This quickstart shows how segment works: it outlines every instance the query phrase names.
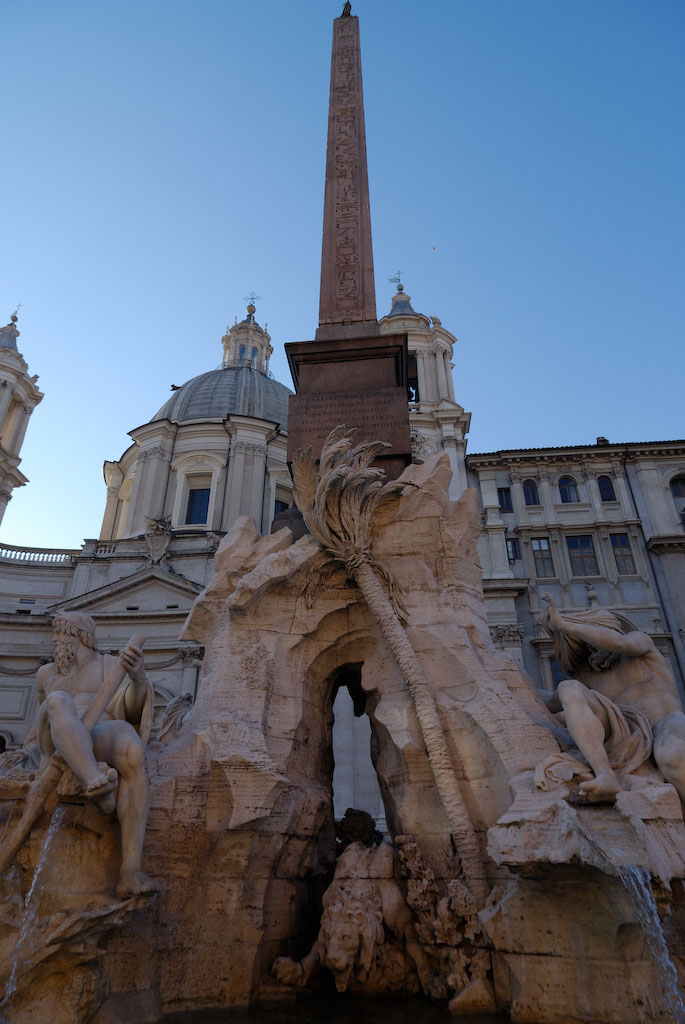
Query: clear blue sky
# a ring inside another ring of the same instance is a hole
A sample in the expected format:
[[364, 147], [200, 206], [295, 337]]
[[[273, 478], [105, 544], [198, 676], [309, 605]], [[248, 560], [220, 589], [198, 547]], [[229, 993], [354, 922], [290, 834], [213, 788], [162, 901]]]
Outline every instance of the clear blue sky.
[[[4, 324], [20, 300], [19, 346], [46, 395], [30, 423], [21, 466], [31, 483], [15, 493], [1, 529], [5, 543], [76, 547], [99, 532], [105, 498], [101, 462], [119, 458], [129, 442], [127, 431], [150, 419], [176, 385], [220, 363], [220, 337], [253, 289], [261, 296], [257, 316], [272, 334], [274, 375], [290, 384], [282, 343], [313, 337], [317, 315], [331, 27], [343, 0], [120, 0], [115, 5], [87, 0], [29, 0], [3, 8], [1, 317]], [[395, 288], [387, 281], [399, 266], [416, 310], [435, 315], [460, 339], [454, 357], [456, 397], [473, 415], [468, 451], [592, 442], [600, 434], [617, 441], [683, 437], [684, 211], [685, 5], [679, 0], [356, 0], [352, 11], [360, 16], [378, 308], [384, 314]]]

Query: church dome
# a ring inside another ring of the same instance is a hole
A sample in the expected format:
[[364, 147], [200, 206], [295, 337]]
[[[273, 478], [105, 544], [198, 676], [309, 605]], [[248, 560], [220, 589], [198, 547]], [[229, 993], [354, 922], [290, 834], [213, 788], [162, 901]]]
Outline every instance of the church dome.
[[260, 370], [248, 365], [233, 365], [204, 373], [188, 381], [174, 393], [153, 417], [153, 421], [165, 419], [178, 423], [194, 420], [225, 418], [230, 415], [245, 416], [277, 423], [283, 428], [287, 429], [289, 389]]

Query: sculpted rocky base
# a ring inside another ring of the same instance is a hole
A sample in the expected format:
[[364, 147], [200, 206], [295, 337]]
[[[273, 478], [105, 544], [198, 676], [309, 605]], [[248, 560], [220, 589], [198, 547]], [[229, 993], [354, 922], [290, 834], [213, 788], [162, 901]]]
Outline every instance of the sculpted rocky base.
[[[662, 976], [640, 925], [640, 914], [620, 877], [620, 865], [633, 864], [652, 878], [673, 964], [681, 970], [685, 833], [678, 796], [649, 759], [623, 778], [616, 803], [591, 805], [580, 798], [577, 775], [535, 770], [563, 755], [560, 727], [515, 662], [493, 648], [484, 611], [476, 546], [481, 512], [471, 491], [455, 505], [447, 501], [448, 460], [435, 457], [406, 471], [394, 493], [368, 513], [365, 558], [394, 616], [390, 634], [356, 582], [352, 563], [326, 562], [320, 543], [309, 534], [293, 544], [289, 530], [261, 538], [251, 520], [241, 520], [219, 545], [215, 577], [193, 607], [184, 633], [207, 649], [196, 703], [175, 729], [155, 729], [144, 758], [151, 789], [142, 867], [162, 884], [160, 892], [117, 898], [121, 854], [117, 818], [101, 815], [73, 775], [52, 797], [5, 880], [0, 955], [12, 1021], [111, 1024], [150, 1021], [172, 1011], [292, 999], [299, 984], [316, 985], [317, 972], [332, 971], [339, 989], [379, 993], [421, 990], [457, 1015], [499, 1008], [521, 1023], [562, 1024], [572, 1020], [625, 1024], [669, 1020]], [[375, 763], [393, 845], [348, 847], [336, 865], [331, 803], [331, 705], [340, 671], [359, 671], [372, 731]], [[17, 821], [30, 782], [4, 777], [0, 810]], [[429, 739], [407, 671], [420, 673], [421, 695], [435, 711]], [[437, 760], [429, 750], [443, 750], [448, 770], [436, 781]], [[10, 984], [17, 946], [26, 963]], [[460, 839], [453, 811], [458, 804], [466, 815]], [[341, 448], [338, 469], [350, 464], [350, 444]], [[338, 514], [320, 492], [322, 515]], [[334, 508], [346, 509], [344, 487]], [[470, 828], [474, 847], [463, 847]]]

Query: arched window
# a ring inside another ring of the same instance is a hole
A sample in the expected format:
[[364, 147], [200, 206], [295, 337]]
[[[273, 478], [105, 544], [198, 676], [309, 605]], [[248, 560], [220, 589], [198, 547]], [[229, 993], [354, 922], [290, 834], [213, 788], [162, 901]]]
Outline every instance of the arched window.
[[245, 360], [246, 350], [246, 346], [242, 345], [239, 349], [239, 364], [243, 364]]
[[677, 503], [681, 499], [685, 499], [685, 474], [680, 474], [673, 478], [670, 483], [670, 488], [674, 499]]
[[559, 488], [560, 499], [562, 503], [579, 503], [579, 498], [577, 486], [575, 480], [569, 476], [564, 476], [559, 479], [558, 484]]
[[540, 503], [536, 481], [532, 479], [527, 479], [523, 481], [524, 498], [526, 506], [539, 505]]
[[679, 474], [671, 480], [670, 487], [675, 505], [680, 518], [681, 525], [685, 530], [685, 474]]
[[598, 477], [598, 483], [601, 500], [605, 502], [615, 501], [616, 499], [612, 480], [609, 476], [603, 475]]
[[251, 365], [256, 368], [257, 361], [258, 351], [256, 347], [253, 347], [251, 354]]

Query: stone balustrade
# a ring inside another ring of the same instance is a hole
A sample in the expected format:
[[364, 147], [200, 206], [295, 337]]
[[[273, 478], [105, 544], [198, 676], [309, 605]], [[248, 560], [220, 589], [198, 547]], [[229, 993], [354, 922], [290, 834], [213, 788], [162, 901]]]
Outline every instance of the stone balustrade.
[[5, 561], [63, 564], [70, 564], [72, 559], [79, 554], [80, 549], [58, 549], [31, 547], [23, 547], [7, 545], [0, 545], [0, 560]]

